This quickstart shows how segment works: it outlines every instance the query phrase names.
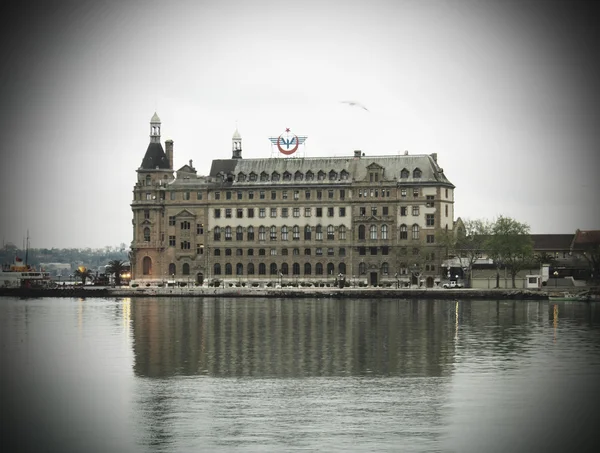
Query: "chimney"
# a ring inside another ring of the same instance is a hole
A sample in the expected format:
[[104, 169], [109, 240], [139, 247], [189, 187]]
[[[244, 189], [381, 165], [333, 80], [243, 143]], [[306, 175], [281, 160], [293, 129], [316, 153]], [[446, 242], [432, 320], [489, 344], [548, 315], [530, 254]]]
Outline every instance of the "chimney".
[[173, 170], [173, 140], [166, 140], [165, 143], [166, 152], [166, 156], [169, 162], [169, 168]]
[[432, 153], [431, 156], [434, 162], [437, 163], [437, 153]]
[[354, 153], [354, 157], [356, 158], [360, 158], [362, 153], [361, 154], [361, 150], [355, 150]]

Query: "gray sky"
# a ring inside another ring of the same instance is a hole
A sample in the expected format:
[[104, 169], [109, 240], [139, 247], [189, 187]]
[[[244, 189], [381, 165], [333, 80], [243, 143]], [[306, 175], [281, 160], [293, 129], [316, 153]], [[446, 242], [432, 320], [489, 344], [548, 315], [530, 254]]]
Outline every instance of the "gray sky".
[[[149, 120], [156, 110], [162, 121], [162, 140], [174, 139], [176, 169], [192, 159], [200, 174], [207, 174], [212, 159], [231, 157], [231, 136], [237, 124], [243, 138], [243, 157], [269, 157], [269, 136], [278, 136], [287, 126], [298, 135], [307, 135], [306, 156], [350, 155], [357, 148], [370, 155], [438, 153], [438, 161], [456, 187], [456, 216], [491, 219], [503, 214], [529, 224], [533, 233], [563, 233], [600, 228], [598, 129], [600, 122], [597, 13], [593, 2], [511, 1], [271, 1], [157, 1], [97, 2], [72, 0], [31, 5], [19, 3], [4, 31], [0, 79], [0, 123], [3, 128], [0, 203], [2, 240], [20, 245], [29, 228], [32, 247], [99, 247], [132, 241], [131, 207], [132, 188], [149, 140]], [[339, 103], [351, 99], [368, 106], [369, 112]]]

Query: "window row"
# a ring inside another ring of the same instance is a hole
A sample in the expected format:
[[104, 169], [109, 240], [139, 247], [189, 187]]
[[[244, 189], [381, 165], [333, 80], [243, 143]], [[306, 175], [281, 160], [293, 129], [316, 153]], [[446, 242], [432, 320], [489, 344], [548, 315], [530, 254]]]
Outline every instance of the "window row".
[[[290, 227], [286, 226], [282, 226], [279, 230], [276, 226], [267, 227], [263, 226], [258, 227], [256, 236], [254, 227], [250, 226], [246, 228], [246, 236], [244, 239], [244, 229], [240, 226], [236, 227], [234, 232], [232, 227], [228, 226], [223, 228], [219, 227], [215, 227], [213, 231], [213, 237], [215, 241], [219, 241], [223, 239], [226, 241], [232, 241], [235, 233], [235, 241], [253, 241], [257, 238], [260, 242], [268, 239], [272, 241], [280, 240], [285, 241], [290, 240], [290, 235], [292, 240], [300, 240], [301, 236], [301, 228], [297, 226]], [[314, 229], [314, 240], [321, 240], [325, 239], [330, 240], [335, 240], [335, 227], [332, 225], [327, 226], [325, 231], [321, 225], [317, 225]], [[304, 240], [312, 240], [313, 236], [312, 226], [307, 225], [302, 229]], [[343, 224], [338, 227], [338, 240], [346, 240], [346, 228]]]
[[[409, 178], [410, 174], [409, 170], [405, 168], [403, 168], [400, 173], [400, 177], [401, 179], [405, 179]], [[418, 179], [422, 177], [422, 172], [418, 167], [413, 170], [412, 174], [413, 178]]]
[[[250, 263], [246, 266], [246, 271], [244, 274], [244, 265], [238, 262], [235, 266], [235, 275], [239, 276], [246, 275], [267, 275], [281, 277], [290, 275], [297, 276], [301, 276], [301, 267], [300, 263], [293, 263], [290, 267], [286, 262], [279, 265], [275, 263], [270, 263], [268, 267], [264, 262], [257, 265]], [[334, 263], [327, 263], [325, 267], [321, 262], [314, 265], [314, 275], [327, 275], [331, 277], [339, 273], [346, 275], [346, 263], [339, 263], [336, 270]], [[215, 263], [213, 267], [213, 275], [234, 275], [234, 265], [228, 262], [222, 266], [220, 263]], [[313, 275], [313, 267], [311, 263], [306, 263], [302, 266], [303, 270], [303, 275], [308, 276]]]
[[[215, 219], [224, 218], [251, 218], [255, 218], [255, 214], [258, 214], [258, 218], [266, 218], [268, 213], [270, 218], [277, 218], [278, 216], [282, 218], [287, 218], [291, 216], [298, 219], [303, 211], [304, 217], [312, 217], [313, 211], [316, 218], [324, 217], [325, 213], [329, 217], [335, 217], [335, 207], [329, 207], [325, 208], [319, 207], [314, 208], [310, 207], [299, 208], [299, 207], [290, 208], [286, 207], [279, 208], [275, 207], [269, 208], [214, 208], [213, 213]], [[338, 207], [338, 217], [346, 217], [346, 207]], [[244, 210], [246, 215], [244, 217]]]
[[[371, 225], [369, 228], [369, 239], [374, 240], [380, 239], [385, 240], [389, 239], [388, 231], [389, 231], [388, 225], [383, 224], [380, 228], [380, 236], [378, 236], [379, 228], [375, 225]], [[359, 225], [358, 230], [358, 240], [366, 240], [366, 225]]]
[[[233, 256], [235, 250], [235, 256], [244, 256], [244, 249], [240, 248], [234, 249], [228, 248], [224, 249], [216, 248], [212, 250], [214, 256], [221, 256], [223, 251], [225, 256]], [[335, 251], [334, 247], [326, 248], [316, 247], [314, 251], [315, 256], [335, 256]], [[258, 256], [278, 256], [278, 248], [274, 248], [268, 249], [261, 248], [257, 250]], [[342, 257], [346, 257], [346, 248], [340, 247], [338, 250], [338, 256]], [[302, 253], [306, 256], [311, 256], [314, 250], [310, 248], [305, 248]], [[295, 256], [300, 256], [300, 248], [291, 248], [291, 254]], [[283, 247], [279, 252], [283, 256], [288, 256], [290, 251], [289, 249]], [[246, 256], [255, 256], [255, 251], [252, 247], [246, 250]]]
[[327, 173], [321, 170], [316, 173], [310, 170], [305, 173], [298, 171], [294, 173], [287, 171], [280, 173], [276, 171], [269, 173], [264, 171], [260, 173], [252, 172], [247, 174], [242, 172], [238, 173], [236, 178], [237, 182], [255, 181], [259, 181], [263, 182], [267, 181], [271, 181], [275, 182], [280, 181], [310, 181], [315, 180], [322, 181], [328, 179], [329, 181], [342, 180], [349, 180], [349, 174], [345, 169], [338, 172], [334, 170], [331, 170]]
[[[299, 201], [303, 192], [303, 200], [309, 200], [313, 199], [320, 200], [325, 199], [335, 199], [336, 190], [339, 196], [339, 199], [344, 200], [346, 197], [346, 189], [332, 189], [324, 190], [318, 189], [314, 191], [314, 198], [313, 195], [313, 191], [308, 189], [303, 191], [299, 190], [283, 190], [279, 191], [275, 190], [260, 190], [256, 191], [252, 190], [244, 191], [240, 190], [234, 191], [224, 191], [224, 200], [244, 200], [244, 193], [246, 193], [248, 200], [260, 199], [261, 200], [279, 200], [277, 199], [286, 200], [291, 199]], [[219, 191], [214, 191], [214, 200], [221, 200], [223, 194]]]

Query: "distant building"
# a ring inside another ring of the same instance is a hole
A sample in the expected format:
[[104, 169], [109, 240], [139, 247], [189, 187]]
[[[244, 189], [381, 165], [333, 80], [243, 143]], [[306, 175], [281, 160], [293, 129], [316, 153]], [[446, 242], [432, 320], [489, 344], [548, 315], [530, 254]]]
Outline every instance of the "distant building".
[[242, 139], [237, 129], [233, 135], [231, 158], [214, 160], [207, 176], [198, 175], [191, 160], [175, 172], [173, 168], [173, 140], [166, 141], [164, 150], [160, 142], [160, 120], [156, 114], [151, 119], [150, 142], [137, 173], [138, 177], [133, 190], [133, 235], [131, 258], [132, 280], [149, 283], [172, 280], [199, 284], [210, 278], [239, 283], [277, 283], [332, 282], [340, 277], [353, 284], [360, 282], [372, 285], [401, 282], [431, 286], [440, 281], [443, 249], [439, 242], [440, 233], [454, 228], [454, 187], [438, 163], [437, 154], [415, 155], [366, 156], [360, 151], [345, 157], [298, 158], [292, 157], [242, 159]]

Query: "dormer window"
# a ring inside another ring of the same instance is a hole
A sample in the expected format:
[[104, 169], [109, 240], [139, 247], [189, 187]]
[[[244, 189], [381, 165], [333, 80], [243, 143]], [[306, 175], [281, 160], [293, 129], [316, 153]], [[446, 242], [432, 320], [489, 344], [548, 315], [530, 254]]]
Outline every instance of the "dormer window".
[[340, 179], [343, 180], [347, 180], [349, 177], [349, 173], [347, 171], [343, 170], [342, 170], [340, 174]]
[[314, 178], [314, 173], [312, 171], [308, 171], [306, 174], [306, 180], [308, 181], [312, 181]]
[[321, 171], [319, 171], [318, 174], [318, 180], [320, 181], [324, 180], [326, 175], [325, 172]]
[[283, 181], [291, 181], [291, 173], [287, 171], [285, 173], [284, 171], [283, 177]]
[[240, 182], [245, 182], [246, 180], [246, 175], [243, 173], [239, 173], [238, 176], [237, 181]]
[[416, 168], [413, 172], [413, 178], [421, 178], [422, 174], [421, 170], [418, 168]]
[[257, 174], [253, 172], [252, 171], [249, 175], [249, 181], [256, 181], [257, 179]]
[[272, 181], [279, 181], [280, 179], [280, 174], [276, 172], [273, 172], [271, 178]]
[[407, 179], [409, 176], [409, 171], [405, 168], [403, 168], [400, 174], [401, 179]]
[[337, 178], [337, 172], [336, 172], [332, 170], [329, 173], [329, 180], [336, 180]]
[[294, 175], [294, 179], [295, 181], [299, 181], [303, 180], [304, 176], [300, 171], [297, 171]]
[[268, 181], [268, 177], [269, 178], [267, 173], [266, 172], [262, 172], [260, 176], [260, 181]]

